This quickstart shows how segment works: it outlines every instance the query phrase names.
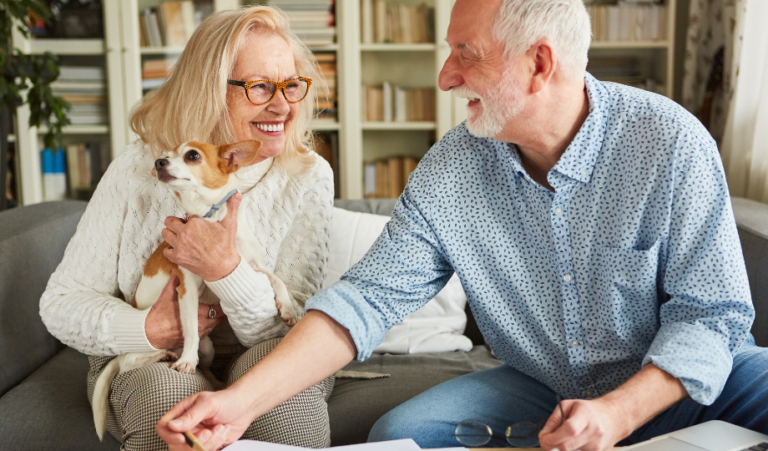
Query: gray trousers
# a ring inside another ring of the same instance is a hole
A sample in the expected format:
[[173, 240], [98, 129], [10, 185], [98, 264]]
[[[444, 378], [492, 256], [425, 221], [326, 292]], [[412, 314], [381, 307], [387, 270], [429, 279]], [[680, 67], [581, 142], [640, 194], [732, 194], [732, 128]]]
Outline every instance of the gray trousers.
[[[170, 363], [159, 362], [123, 373], [118, 373], [111, 385], [107, 430], [122, 443], [121, 450], [135, 451], [164, 450], [168, 448], [154, 430], [158, 420], [179, 401], [200, 391], [214, 391], [213, 385], [199, 370], [194, 374], [182, 374], [170, 368]], [[246, 431], [242, 438], [306, 447], [319, 448], [330, 446], [330, 427], [326, 401], [331, 393], [334, 381], [332, 376], [279, 405], [255, 420]], [[249, 370], [279, 343], [279, 337], [261, 343], [240, 353], [215, 357], [211, 372], [220, 380], [230, 385]], [[91, 403], [96, 380], [106, 364], [115, 357], [91, 357], [88, 378], [88, 396]]]

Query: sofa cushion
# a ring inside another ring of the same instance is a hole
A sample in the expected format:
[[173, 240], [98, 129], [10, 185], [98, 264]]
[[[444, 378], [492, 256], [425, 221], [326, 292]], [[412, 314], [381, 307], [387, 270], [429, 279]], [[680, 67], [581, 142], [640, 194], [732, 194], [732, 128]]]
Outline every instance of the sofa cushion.
[[476, 346], [469, 352], [463, 351], [409, 355], [396, 355], [388, 354], [374, 355], [364, 362], [353, 361], [343, 369], [351, 371], [365, 371], [390, 374], [392, 377], [368, 380], [358, 379], [336, 379], [334, 389], [328, 403], [331, 431], [331, 441], [334, 446], [365, 442], [372, 426], [383, 415], [395, 407], [438, 384], [462, 375], [493, 368], [502, 364], [483, 346]]
[[104, 441], [100, 443], [95, 431], [92, 413], [86, 392], [86, 377], [88, 369], [87, 357], [72, 349], [65, 348], [37, 370], [28, 378], [0, 398], [0, 450], [118, 450], [121, 444], [109, 434], [105, 434]]
[[[383, 341], [373, 352], [380, 353], [390, 352], [403, 354], [412, 353], [445, 352], [460, 350], [469, 351], [472, 347], [472, 340], [462, 335], [468, 320], [465, 311], [467, 299], [457, 275], [454, 274], [444, 288], [431, 300], [399, 324], [392, 327], [387, 333]], [[380, 235], [390, 218], [389, 216], [348, 211], [340, 208], [334, 208], [330, 239], [330, 252], [324, 284], [326, 288], [337, 282], [348, 269], [362, 258]]]
[[39, 315], [39, 301], [50, 276], [61, 260], [66, 246], [74, 232], [85, 207], [85, 202], [70, 201], [46, 203], [0, 212], [0, 255], [5, 257], [0, 259], [0, 363], [0, 395], [9, 390], [58, 352], [63, 346], [49, 334]]

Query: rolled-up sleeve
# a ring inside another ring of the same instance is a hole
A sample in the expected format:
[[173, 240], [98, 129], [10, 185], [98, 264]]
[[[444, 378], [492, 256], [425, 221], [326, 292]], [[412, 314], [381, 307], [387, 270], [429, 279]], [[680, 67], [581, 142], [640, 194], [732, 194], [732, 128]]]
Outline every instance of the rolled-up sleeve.
[[660, 306], [660, 328], [643, 361], [643, 365], [652, 363], [680, 380], [691, 398], [701, 404], [708, 405], [714, 402], [720, 394], [731, 371], [733, 357], [747, 337], [754, 318], [754, 312], [744, 263], [723, 169], [714, 142], [707, 136], [688, 132], [678, 139], [679, 160], [675, 167], [672, 202], [669, 210], [671, 226], [667, 243], [666, 261], [662, 270], [664, 291], [669, 299]]
[[357, 360], [366, 360], [385, 337], [386, 332], [427, 302], [447, 283], [453, 273], [453, 269], [445, 258], [439, 241], [428, 221], [428, 202], [422, 201], [426, 197], [420, 187], [429, 187], [426, 171], [417, 169], [412, 175], [408, 185], [397, 203], [391, 219], [374, 244], [361, 260], [342, 276], [340, 281], [310, 299], [306, 308], [322, 311], [349, 330], [357, 349]]

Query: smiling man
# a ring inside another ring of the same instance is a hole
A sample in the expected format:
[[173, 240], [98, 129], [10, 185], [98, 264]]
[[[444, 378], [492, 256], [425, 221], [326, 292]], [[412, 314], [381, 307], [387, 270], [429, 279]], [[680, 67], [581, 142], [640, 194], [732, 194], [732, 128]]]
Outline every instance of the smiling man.
[[749, 333], [754, 311], [724, 174], [715, 143], [696, 119], [667, 98], [619, 85], [599, 82], [585, 72], [590, 38], [590, 21], [581, 0], [456, 0], [447, 37], [452, 51], [439, 76], [440, 87], [468, 100], [469, 120], [451, 131], [433, 147], [413, 173], [389, 223], [369, 253], [336, 284], [307, 302], [308, 313], [269, 356], [226, 391], [186, 399], [163, 418], [157, 429], [169, 443], [183, 443], [179, 431], [195, 430], [214, 447], [236, 439], [253, 418], [340, 368], [352, 358], [367, 359], [388, 330], [437, 294], [454, 272], [458, 274], [480, 328], [493, 351], [506, 365], [450, 380], [401, 405], [379, 420], [370, 435], [371, 441], [412, 437], [424, 448], [455, 446], [454, 432], [459, 422], [472, 417], [500, 432], [511, 425], [548, 420], [540, 432], [534, 425], [532, 434], [545, 450], [607, 450], [617, 443], [633, 443], [708, 420], [719, 419], [768, 433], [768, 351], [754, 346]]

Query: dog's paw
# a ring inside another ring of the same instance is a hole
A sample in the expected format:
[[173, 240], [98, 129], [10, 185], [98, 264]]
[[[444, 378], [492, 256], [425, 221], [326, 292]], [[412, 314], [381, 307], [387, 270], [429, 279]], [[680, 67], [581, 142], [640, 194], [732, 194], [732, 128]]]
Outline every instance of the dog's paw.
[[189, 374], [194, 374], [198, 361], [198, 359], [185, 359], [183, 358], [176, 361], [171, 367], [172, 368], [182, 373]]
[[283, 303], [277, 301], [276, 304], [278, 311], [282, 321], [289, 327], [291, 327], [295, 325], [299, 318], [294, 304], [290, 301]]
[[175, 361], [179, 359], [179, 356], [175, 353], [174, 352], [169, 350], [168, 352], [167, 350], [159, 361]]

